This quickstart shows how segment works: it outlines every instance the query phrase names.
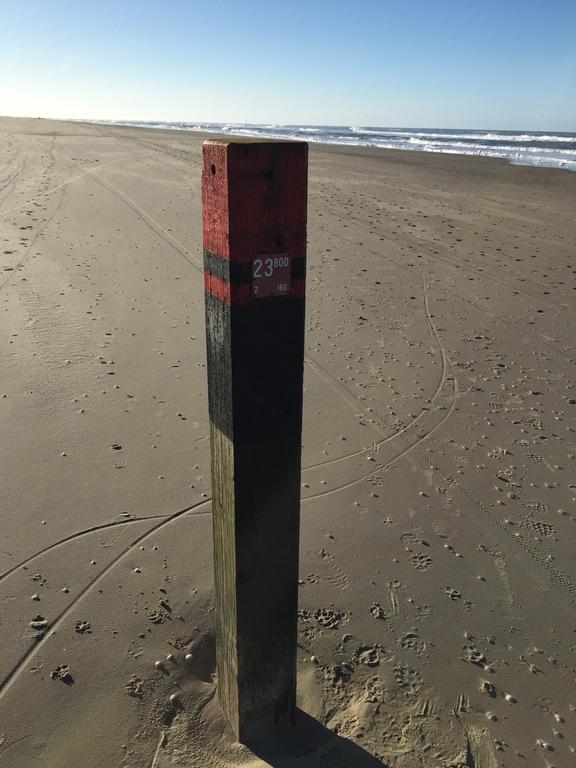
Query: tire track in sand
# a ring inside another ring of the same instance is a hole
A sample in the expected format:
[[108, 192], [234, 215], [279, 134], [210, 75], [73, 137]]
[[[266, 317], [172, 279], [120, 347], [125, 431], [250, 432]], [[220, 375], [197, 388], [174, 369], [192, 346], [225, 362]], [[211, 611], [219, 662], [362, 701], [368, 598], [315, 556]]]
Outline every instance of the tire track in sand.
[[97, 175], [96, 171], [101, 169], [95, 169], [92, 179], [113, 194], [125, 204], [177, 253], [186, 261], [198, 272], [203, 276], [204, 272], [203, 265], [198, 263], [197, 257], [157, 221], [154, 219], [135, 201], [110, 182]]
[[[85, 176], [93, 174], [102, 169], [100, 166], [88, 169], [82, 169], [80, 173], [70, 178], [51, 188], [22, 204], [9, 209], [0, 210], [0, 217], [23, 209], [44, 197], [48, 196], [57, 191], [64, 188]], [[119, 160], [115, 160], [103, 165], [102, 168], [115, 163], [119, 162]]]
[[[429, 407], [423, 409], [411, 422], [401, 429], [385, 437], [369, 446], [339, 457], [308, 466], [303, 471], [319, 468], [340, 462], [367, 453], [399, 437], [410, 430], [426, 415], [432, 412], [432, 407], [444, 386], [446, 381], [449, 359], [445, 348], [442, 343], [431, 318], [428, 303], [428, 298], [424, 273], [422, 273], [424, 308], [427, 324], [430, 334], [436, 339], [441, 359], [442, 366], [440, 379], [429, 401]], [[358, 400], [348, 387], [335, 378], [314, 359], [307, 355], [312, 362], [313, 368], [334, 387], [341, 387], [345, 393], [356, 400], [361, 405], [362, 401]], [[381, 427], [385, 422], [387, 427], [391, 425], [377, 412], [372, 410], [365, 413], [374, 413], [382, 419]]]
[[[64, 544], [95, 532], [138, 522], [157, 519], [165, 520], [170, 515], [151, 515], [153, 516], [138, 517], [96, 525], [73, 533], [51, 544], [16, 564], [0, 575], [0, 582], [22, 567], [28, 564], [37, 558]], [[367, 447], [359, 449], [342, 456], [306, 466], [302, 468], [302, 473], [345, 461], [367, 453], [375, 448], [399, 438], [405, 433], [412, 429], [423, 415], [432, 412], [424, 409], [412, 422], [402, 429]], [[432, 406], [446, 381], [447, 361], [445, 350], [441, 347], [442, 365], [442, 373], [440, 381], [431, 399]], [[426, 288], [423, 275], [423, 283], [425, 294], [425, 304], [429, 326], [436, 332], [429, 316], [427, 303]], [[409, 451], [411, 447], [415, 447], [418, 443], [414, 443], [391, 461], [395, 461]], [[360, 482], [376, 473], [379, 469], [354, 482]], [[303, 502], [319, 496], [307, 496], [302, 499]], [[181, 512], [191, 511], [196, 506], [191, 506]], [[318, 495], [325, 495], [333, 491], [331, 490]], [[435, 431], [441, 424], [437, 424], [432, 431]], [[420, 439], [430, 436], [431, 431]], [[206, 502], [211, 501], [211, 497], [207, 497]], [[439, 345], [441, 346], [438, 335], [436, 335]]]
[[[564, 360], [576, 365], [576, 359], [567, 355], [565, 350], [528, 331], [523, 327], [511, 320], [509, 320], [479, 304], [449, 287], [445, 287], [446, 293], [470, 305], [479, 312], [496, 321], [511, 328], [518, 333], [533, 340], [541, 346], [545, 347]], [[353, 246], [357, 246], [358, 242], [339, 233], [334, 232], [324, 225], [319, 225], [318, 228], [323, 230], [329, 234], [342, 240]], [[386, 255], [385, 259], [389, 261], [397, 267], [414, 275], [414, 269], [401, 262]], [[382, 259], [383, 255], [382, 252], [364, 243], [362, 247], [373, 255]], [[426, 245], [421, 245], [422, 250], [431, 251]], [[427, 253], [428, 258], [432, 260], [432, 255]]]
[[38, 238], [45, 230], [57, 215], [61, 207], [63, 201], [64, 193], [62, 192], [59, 200], [52, 214], [43, 222], [27, 245], [23, 256], [4, 281], [0, 282], [0, 292], [2, 292], [11, 282], [17, 273], [29, 260], [32, 255], [31, 250]]
[[99, 531], [138, 522], [145, 522], [146, 520], [165, 519], [170, 515], [152, 515], [150, 516], [132, 518], [120, 521], [114, 521], [90, 527], [73, 533], [39, 550], [32, 555], [14, 565], [0, 575], [0, 583], [17, 570], [27, 565], [35, 559], [43, 555], [64, 544], [79, 538]]
[[[136, 546], [160, 529], [193, 510], [198, 509], [211, 504], [211, 497], [168, 516], [159, 516], [152, 519], [160, 517], [160, 521], [136, 538], [105, 566], [96, 575], [54, 619], [41, 639], [25, 652], [0, 683], [0, 700], [16, 680], [27, 664], [43, 646], [54, 630], [58, 628], [82, 598], [92, 590], [100, 580], [116, 566]], [[452, 414], [456, 400], [457, 388], [456, 381], [453, 376], [453, 394], [451, 407], [441, 421], [414, 442], [407, 445], [404, 449], [387, 463], [388, 467], [433, 434]], [[44, 553], [79, 537], [106, 528], [115, 527], [137, 521], [116, 521], [75, 533], [35, 554], [26, 561], [28, 562]], [[335, 493], [357, 484], [381, 471], [382, 467], [378, 467], [373, 471], [340, 487], [304, 497], [302, 503]], [[442, 346], [442, 354], [446, 364], [450, 363]], [[26, 563], [24, 562], [12, 568], [10, 574]], [[399, 435], [392, 435], [386, 440], [395, 439]], [[1, 578], [6, 578], [9, 574], [5, 573]], [[151, 518], [142, 518], [139, 522]], [[404, 434], [401, 439], [406, 439]]]
[[174, 513], [153, 526], [134, 540], [117, 555], [103, 568], [94, 577], [54, 619], [47, 628], [45, 634], [26, 651], [12, 668], [4, 677], [0, 684], [0, 700], [4, 696], [26, 665], [38, 652], [52, 635], [53, 631], [60, 627], [63, 622], [79, 601], [94, 588], [99, 581], [109, 572], [129, 553], [140, 543], [159, 530], [192, 510], [211, 504], [211, 499], [207, 499], [192, 506]]
[[[126, 204], [134, 212], [158, 235], [198, 272], [203, 275], [203, 266], [199, 265], [194, 255], [191, 251], [146, 212], [139, 204], [113, 184], [95, 173], [92, 178]], [[348, 396], [356, 402], [361, 403], [351, 390], [326, 371], [316, 359], [309, 354], [305, 356], [319, 374], [329, 379], [332, 387], [336, 387], [344, 397]], [[416, 422], [429, 412], [426, 408], [413, 421], [401, 430], [375, 443], [377, 447], [395, 438], [414, 426]], [[367, 447], [344, 457], [340, 457], [313, 466], [316, 468], [365, 453], [371, 448]], [[445, 352], [442, 356], [442, 374], [438, 385], [431, 399], [434, 400], [441, 389], [445, 379], [446, 367]], [[373, 410], [368, 413], [375, 413], [383, 423], [387, 423], [383, 416]], [[425, 294], [427, 317], [427, 323], [431, 324], [430, 315], [427, 309], [427, 299]], [[436, 338], [440, 346], [440, 341], [436, 332]]]

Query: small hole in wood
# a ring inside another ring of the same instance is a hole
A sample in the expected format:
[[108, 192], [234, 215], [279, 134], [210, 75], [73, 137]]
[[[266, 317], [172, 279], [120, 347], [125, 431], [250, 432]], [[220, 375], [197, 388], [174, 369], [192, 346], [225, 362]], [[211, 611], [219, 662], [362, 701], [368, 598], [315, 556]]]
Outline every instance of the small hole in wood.
[[213, 164], [211, 164], [210, 167], [211, 174], [214, 175], [216, 174], [216, 166]]

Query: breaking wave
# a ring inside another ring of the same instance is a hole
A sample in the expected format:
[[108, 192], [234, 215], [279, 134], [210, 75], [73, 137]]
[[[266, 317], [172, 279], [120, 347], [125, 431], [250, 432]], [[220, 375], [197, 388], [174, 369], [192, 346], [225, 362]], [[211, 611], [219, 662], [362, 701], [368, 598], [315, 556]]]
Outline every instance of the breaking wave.
[[305, 140], [316, 143], [442, 153], [502, 158], [512, 163], [531, 166], [559, 168], [576, 171], [576, 133], [561, 132], [480, 130], [344, 126], [324, 126], [186, 122], [149, 121], [93, 121], [101, 123], [258, 137]]

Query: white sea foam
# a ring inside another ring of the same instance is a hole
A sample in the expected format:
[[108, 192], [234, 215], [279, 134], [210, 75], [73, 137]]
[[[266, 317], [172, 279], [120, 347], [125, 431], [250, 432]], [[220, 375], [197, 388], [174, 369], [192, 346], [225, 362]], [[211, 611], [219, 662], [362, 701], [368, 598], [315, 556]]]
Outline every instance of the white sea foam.
[[145, 121], [94, 121], [129, 125], [192, 131], [210, 132], [231, 135], [306, 140], [312, 143], [325, 143], [346, 146], [372, 147], [452, 154], [461, 154], [505, 159], [514, 164], [563, 168], [576, 171], [576, 133], [558, 133], [493, 131], [408, 128], [287, 125], [273, 124], [257, 125], [233, 123], [216, 123]]
[[449, 139], [488, 140], [500, 142], [504, 141], [513, 142], [543, 142], [566, 143], [576, 146], [576, 135], [568, 136], [549, 134], [516, 134], [489, 132], [471, 132], [461, 133], [434, 131], [428, 131], [375, 129], [353, 127], [349, 129], [354, 133], [362, 135], [400, 137], [408, 138], [413, 137], [435, 139]]

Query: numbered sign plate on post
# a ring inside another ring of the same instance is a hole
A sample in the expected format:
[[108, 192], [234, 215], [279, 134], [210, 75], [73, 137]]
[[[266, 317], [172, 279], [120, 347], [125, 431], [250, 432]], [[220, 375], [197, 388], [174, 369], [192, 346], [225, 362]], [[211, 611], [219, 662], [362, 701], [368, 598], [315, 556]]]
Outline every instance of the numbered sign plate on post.
[[291, 273], [291, 257], [286, 254], [268, 254], [255, 256], [252, 263], [252, 296], [255, 298], [265, 298], [273, 296], [277, 296], [288, 295], [290, 291]]

